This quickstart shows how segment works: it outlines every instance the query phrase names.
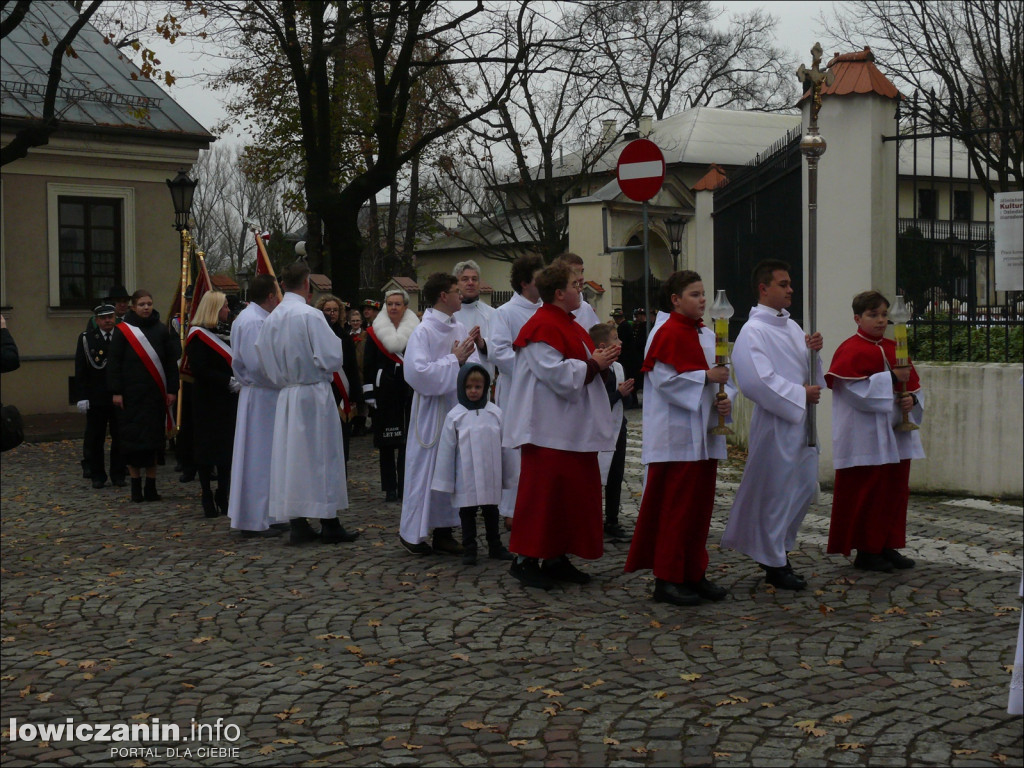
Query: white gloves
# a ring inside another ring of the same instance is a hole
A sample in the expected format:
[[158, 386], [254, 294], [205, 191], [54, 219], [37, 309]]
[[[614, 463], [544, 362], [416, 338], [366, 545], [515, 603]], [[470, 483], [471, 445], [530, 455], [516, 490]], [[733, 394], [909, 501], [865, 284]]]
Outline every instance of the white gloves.
[[80, 413], [86, 413], [89, 409], [90, 403], [88, 399], [77, 401], [77, 408]]
[[235, 377], [231, 377], [228, 384], [229, 390], [233, 393], [237, 393], [241, 391], [242, 385]]

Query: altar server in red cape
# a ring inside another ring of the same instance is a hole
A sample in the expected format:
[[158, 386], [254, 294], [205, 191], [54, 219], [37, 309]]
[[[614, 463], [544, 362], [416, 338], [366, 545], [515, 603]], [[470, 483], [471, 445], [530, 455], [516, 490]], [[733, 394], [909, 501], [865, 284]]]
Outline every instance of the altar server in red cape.
[[516, 363], [506, 414], [503, 446], [521, 448], [521, 470], [510, 549], [517, 554], [510, 573], [526, 585], [549, 590], [557, 580], [585, 584], [591, 579], [568, 561], [568, 554], [594, 560], [603, 554], [601, 491], [598, 451], [614, 449], [617, 431], [600, 371], [608, 368], [621, 352], [618, 344], [597, 351], [587, 331], [574, 320], [573, 311], [580, 306], [582, 281], [574, 278], [570, 266], [556, 262], [539, 273], [535, 282], [544, 303], [524, 325], [515, 341]]
[[731, 398], [715, 402], [718, 384], [728, 382], [729, 372], [725, 366], [715, 366], [715, 335], [700, 322], [706, 306], [703, 284], [697, 272], [683, 271], [670, 275], [663, 289], [673, 310], [652, 340], [641, 369], [646, 379], [644, 390], [642, 461], [649, 468], [638, 520], [624, 571], [652, 569], [656, 578], [654, 600], [679, 605], [698, 605], [702, 598], [717, 601], [726, 597], [727, 591], [704, 576], [709, 562], [706, 546], [714, 501], [717, 461], [726, 458], [725, 436], [709, 435], [708, 428], [717, 424], [719, 413], [727, 417], [731, 411]]
[[906, 411], [914, 423], [919, 423], [924, 410], [919, 378], [913, 366], [896, 367], [896, 342], [883, 336], [888, 323], [889, 302], [879, 291], [866, 291], [855, 296], [852, 304], [857, 333], [839, 345], [825, 379], [833, 394], [833, 461], [836, 469], [830, 530], [827, 552], [849, 555], [852, 549], [858, 550], [854, 564], [858, 569], [886, 572], [913, 567], [914, 561], [898, 551], [906, 545], [906, 520], [909, 497], [910, 460], [924, 457], [919, 431], [894, 431]]

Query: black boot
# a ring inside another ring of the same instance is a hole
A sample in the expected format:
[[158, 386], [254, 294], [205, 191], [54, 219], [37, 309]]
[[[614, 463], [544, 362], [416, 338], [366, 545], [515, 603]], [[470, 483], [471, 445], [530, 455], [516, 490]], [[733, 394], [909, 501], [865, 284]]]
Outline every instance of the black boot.
[[321, 519], [321, 531], [320, 538], [321, 542], [326, 544], [343, 543], [349, 543], [354, 541], [361, 535], [357, 532], [347, 532], [340, 522], [337, 517]]
[[155, 478], [146, 477], [145, 482], [144, 495], [144, 500], [148, 502], [151, 501], [160, 501], [162, 497], [157, 492]]
[[515, 558], [505, 547], [501, 541], [499, 525], [499, 510], [495, 507], [489, 507], [483, 509], [486, 537], [488, 545], [488, 558], [503, 561], [510, 561]]
[[476, 507], [463, 507], [459, 511], [461, 525], [463, 554], [462, 561], [464, 565], [475, 565], [477, 561], [476, 514]]
[[144, 501], [142, 486], [142, 478], [131, 478], [131, 501], [134, 503], [140, 503]]
[[221, 515], [225, 515], [228, 513], [229, 495], [229, 487], [225, 485], [223, 480], [218, 480], [218, 486], [214, 494], [214, 499], [218, 510]]
[[298, 545], [308, 543], [319, 540], [320, 536], [310, 525], [306, 518], [291, 518], [290, 525], [289, 543], [293, 545]]
[[201, 494], [203, 511], [205, 517], [210, 518], [218, 517], [219, 513], [216, 504], [215, 504], [213, 492], [208, 488], [203, 488]]

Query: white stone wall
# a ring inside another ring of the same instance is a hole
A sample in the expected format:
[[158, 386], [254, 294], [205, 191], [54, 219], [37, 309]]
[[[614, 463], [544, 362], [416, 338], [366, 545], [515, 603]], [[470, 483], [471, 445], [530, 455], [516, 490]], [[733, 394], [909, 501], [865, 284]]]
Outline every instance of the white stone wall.
[[[1024, 496], [1024, 434], [1024, 395], [1021, 378], [1024, 368], [1021, 364], [919, 363], [917, 367], [925, 396], [926, 412], [921, 434], [927, 459], [913, 462], [910, 483], [912, 491], [939, 492], [1001, 498], [1019, 498]], [[734, 436], [729, 440], [742, 448], [747, 445], [752, 404], [740, 395], [734, 407]], [[831, 461], [830, 435], [818, 429], [823, 450], [819, 475], [824, 485], [830, 485], [834, 472]], [[831, 392], [825, 392], [819, 412], [831, 413]]]

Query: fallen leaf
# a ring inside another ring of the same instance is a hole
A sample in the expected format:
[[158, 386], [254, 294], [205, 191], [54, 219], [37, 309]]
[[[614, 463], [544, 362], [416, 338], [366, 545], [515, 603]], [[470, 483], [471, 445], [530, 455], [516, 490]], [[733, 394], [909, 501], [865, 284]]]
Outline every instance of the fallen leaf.
[[776, 707], [776, 704], [771, 702], [763, 702], [760, 706], [767, 708], [772, 708]]
[[608, 737], [603, 738], [603, 743], [607, 745], [619, 745], [620, 741], [616, 739]]
[[294, 739], [284, 738], [279, 738], [274, 740], [274, 743], [289, 744], [295, 744], [298, 742]]
[[264, 662], [260, 662], [260, 666], [263, 667], [272, 667], [276, 666], [272, 663], [268, 661], [262, 661]]
[[972, 749], [954, 749], [952, 754], [959, 755], [969, 755], [977, 753], [980, 750]]
[[527, 692], [528, 692], [532, 693], [542, 689], [544, 687], [541, 685], [536, 685], [534, 686], [529, 686], [526, 688]]
[[749, 702], [749, 699], [739, 695], [733, 694], [729, 697], [741, 703], [745, 703]]
[[550, 716], [554, 716], [558, 714], [558, 709], [549, 705], [542, 710], [543, 714], [546, 714]]
[[606, 682], [599, 678], [592, 683], [588, 684], [583, 684], [581, 688], [587, 689], [591, 689], [602, 685]]
[[835, 609], [831, 607], [824, 604], [819, 604], [819, 609], [818, 607], [819, 612], [823, 615], [828, 615], [829, 613], [833, 613]]
[[993, 753], [990, 757], [995, 760], [999, 761], [1001, 763], [1005, 763], [1008, 759], [1006, 755], [998, 753]]
[[263, 745], [258, 751], [259, 754], [264, 755], [269, 754], [276, 751], [274, 747], [270, 745]]
[[510, 746], [517, 747], [525, 746], [529, 744], [528, 740], [517, 739], [519, 740], [512, 740], [507, 742]]
[[732, 699], [726, 699], [720, 701], [715, 704], [716, 707], [735, 705], [736, 701]]
[[29, 685], [19, 691], [20, 698], [25, 698], [31, 691], [31, 686]]
[[951, 682], [951, 686], [955, 688], [960, 688], [967, 687], [971, 686], [971, 683], [965, 680], [959, 679], [952, 679]]
[[151, 713], [147, 712], [142, 712], [132, 716], [131, 719], [138, 721], [147, 720], [151, 718]]
[[198, 644], [203, 644], [208, 642], [214, 639], [213, 637], [209, 636], [204, 636], [200, 637], [192, 638], [192, 642]]
[[942, 610], [932, 610], [925, 612], [925, 615], [931, 617], [938, 617], [942, 615]]
[[663, 691], [660, 691], [653, 694], [653, 697], [657, 699], [663, 699], [667, 697], [667, 692]]
[[86, 660], [78, 663], [78, 669], [88, 669], [94, 667], [96, 664], [96, 662], [91, 660]]
[[347, 645], [346, 650], [350, 653], [357, 656], [362, 656], [362, 650], [359, 646], [353, 645]]
[[549, 698], [556, 697], [560, 697], [564, 695], [562, 692], [552, 689], [544, 689], [543, 691]]
[[467, 721], [462, 723], [463, 727], [473, 731], [480, 730], [489, 730], [496, 733], [499, 727], [490, 725], [477, 721]]
[[182, 682], [184, 683], [181, 683], [182, 687], [186, 688], [187, 689], [194, 689], [196, 686], [192, 684]]
[[45, 656], [47, 657], [51, 655], [50, 651], [44, 650], [34, 651], [34, 655], [41, 656]]
[[452, 654], [452, 658], [458, 660], [466, 662], [470, 662], [470, 658], [467, 654], [461, 653]]
[[713, 757], [725, 758], [726, 757], [731, 757], [731, 753], [727, 752], [725, 752], [713, 751]]
[[377, 619], [370, 619], [368, 622], [368, 626], [373, 627], [380, 627], [382, 623], [381, 620]]
[[839, 749], [844, 750], [849, 750], [862, 749], [865, 745], [861, 743], [853, 742], [850, 743], [842, 742], [836, 745]]
[[663, 626], [662, 625], [659, 621], [655, 620], [651, 620], [649, 624], [650, 627], [655, 628], [660, 628]]
[[641, 746], [637, 746], [632, 748], [634, 752], [636, 752], [639, 754], [646, 754], [651, 751], [645, 747]]
[[42, 702], [47, 702], [55, 695], [51, 692], [46, 692], [36, 695], [36, 699]]
[[844, 660], [840, 658], [832, 659], [827, 661], [827, 665], [832, 666], [841, 666], [844, 664]]
[[833, 716], [832, 721], [839, 724], [850, 722], [852, 719], [852, 715], [848, 714], [839, 715]]
[[802, 662], [798, 665], [806, 670], [812, 670], [812, 669], [811, 665], [806, 662]]
[[680, 679], [687, 682], [692, 682], [702, 677], [702, 675], [698, 673], [684, 673], [680, 675]]
[[402, 745], [404, 747], [408, 750], [413, 750], [422, 749], [424, 745], [417, 745], [406, 742], [403, 742]]
[[934, 665], [943, 665], [947, 662], [941, 659], [934, 658], [928, 660], [928, 663]]
[[886, 614], [894, 615], [904, 615], [908, 612], [900, 606], [892, 606], [885, 611]]

